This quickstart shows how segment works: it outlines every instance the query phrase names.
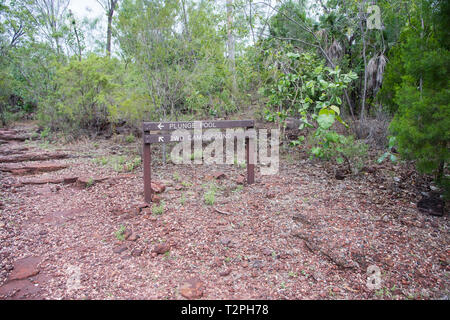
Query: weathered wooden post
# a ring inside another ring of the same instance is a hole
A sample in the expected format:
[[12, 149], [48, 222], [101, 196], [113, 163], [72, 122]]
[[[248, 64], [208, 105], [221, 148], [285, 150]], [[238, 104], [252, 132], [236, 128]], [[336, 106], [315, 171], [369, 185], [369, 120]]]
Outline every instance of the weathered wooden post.
[[[145, 202], [150, 203], [152, 200], [151, 176], [151, 144], [146, 142], [144, 138], [143, 147], [143, 160], [144, 182], [144, 194]], [[144, 130], [144, 134], [145, 136], [145, 132]]]

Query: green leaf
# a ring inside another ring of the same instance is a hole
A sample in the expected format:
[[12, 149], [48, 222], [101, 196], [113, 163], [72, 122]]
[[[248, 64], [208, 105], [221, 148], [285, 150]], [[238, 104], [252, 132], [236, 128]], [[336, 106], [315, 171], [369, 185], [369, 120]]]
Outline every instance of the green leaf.
[[317, 121], [319, 125], [322, 129], [329, 129], [333, 124], [335, 120], [335, 115], [333, 114], [327, 114], [323, 113], [318, 115]]

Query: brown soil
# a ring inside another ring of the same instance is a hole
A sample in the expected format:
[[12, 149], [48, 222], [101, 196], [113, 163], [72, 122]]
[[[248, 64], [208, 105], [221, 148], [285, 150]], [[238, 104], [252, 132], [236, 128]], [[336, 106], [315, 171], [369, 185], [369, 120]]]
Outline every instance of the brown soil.
[[[124, 165], [103, 164], [95, 159], [113, 159], [121, 155], [127, 159], [138, 150], [140, 143], [130, 144], [117, 143], [112, 140], [82, 141], [64, 145], [20, 141], [32, 129], [18, 127], [18, 132], [8, 132], [8, 140], [0, 148], [22, 152], [61, 152], [69, 154], [69, 158], [19, 163], [24, 167], [59, 165], [59, 170], [50, 172], [0, 172], [0, 298], [7, 299], [225, 299], [436, 299], [448, 297], [450, 261], [448, 214], [438, 217], [419, 212], [416, 205], [421, 193], [415, 187], [418, 177], [409, 166], [378, 165], [359, 175], [337, 180], [333, 169], [326, 163], [308, 161], [297, 154], [281, 161], [279, 175], [262, 177], [257, 168], [255, 185], [240, 185], [245, 169], [234, 166], [179, 165], [161, 165], [159, 149], [154, 150], [153, 177], [167, 188], [158, 195], [160, 207], [148, 207], [143, 202], [142, 166], [130, 172], [119, 172]], [[368, 289], [368, 266], [376, 265], [381, 271], [381, 288], [377, 290]], [[205, 205], [204, 194], [212, 188], [215, 184], [216, 193], [213, 205]], [[31, 259], [38, 264], [19, 271], [22, 258]], [[11, 274], [26, 274], [12, 281]]]

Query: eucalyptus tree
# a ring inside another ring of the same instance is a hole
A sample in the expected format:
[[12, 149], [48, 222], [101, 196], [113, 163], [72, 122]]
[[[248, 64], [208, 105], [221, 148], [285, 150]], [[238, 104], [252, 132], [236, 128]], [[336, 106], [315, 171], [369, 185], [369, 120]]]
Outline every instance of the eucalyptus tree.
[[105, 10], [107, 18], [107, 22], [106, 47], [106, 51], [108, 56], [111, 56], [111, 52], [112, 30], [112, 23], [114, 14], [118, 6], [119, 0], [97, 0], [97, 1], [102, 7]]

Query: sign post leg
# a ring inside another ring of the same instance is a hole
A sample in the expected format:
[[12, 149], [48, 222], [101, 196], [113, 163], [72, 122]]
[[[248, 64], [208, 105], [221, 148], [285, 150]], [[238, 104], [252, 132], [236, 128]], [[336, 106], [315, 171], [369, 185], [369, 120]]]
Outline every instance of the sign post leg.
[[143, 160], [144, 182], [144, 194], [145, 202], [147, 203], [151, 203], [152, 199], [151, 178], [151, 144], [145, 143], [143, 145]]
[[246, 154], [247, 174], [247, 183], [249, 184], [253, 184], [254, 182], [254, 167], [255, 163], [254, 156], [255, 156], [254, 149], [254, 142], [253, 137], [251, 141], [249, 136], [245, 138], [246, 148]]

